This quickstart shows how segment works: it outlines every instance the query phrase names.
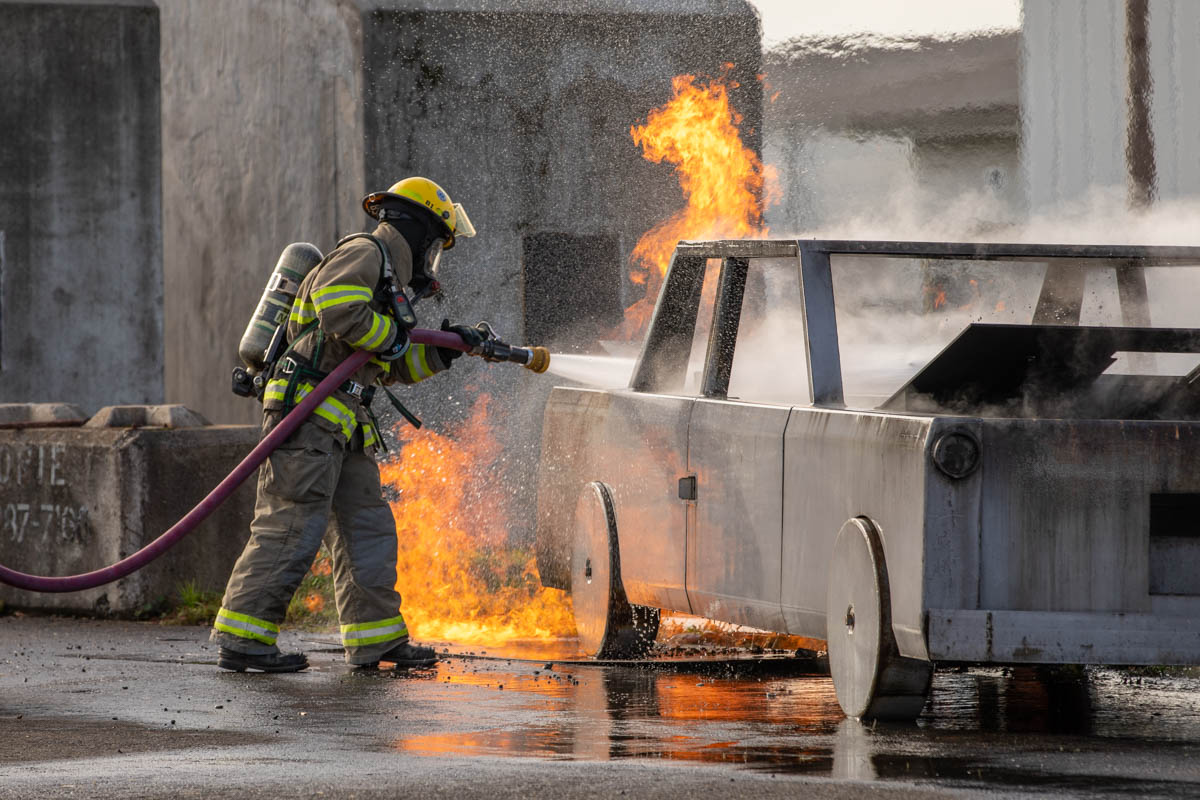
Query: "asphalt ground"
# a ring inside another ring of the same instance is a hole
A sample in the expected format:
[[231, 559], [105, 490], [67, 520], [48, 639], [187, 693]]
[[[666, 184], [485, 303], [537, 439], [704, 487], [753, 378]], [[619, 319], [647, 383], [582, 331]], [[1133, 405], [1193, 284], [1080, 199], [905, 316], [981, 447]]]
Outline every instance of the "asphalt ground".
[[434, 669], [408, 674], [351, 671], [324, 638], [284, 632], [283, 647], [308, 651], [312, 669], [287, 676], [219, 671], [204, 629], [36, 616], [0, 616], [0, 797], [481, 797], [766, 797], [1200, 797], [1200, 680], [1190, 677], [1150, 677], [1099, 669], [1046, 672], [988, 669], [937, 672], [933, 698], [916, 724], [869, 726], [842, 718], [828, 676], [811, 674], [811, 664], [771, 661], [599, 666], [546, 661], [546, 654], [520, 650], [446, 659]]

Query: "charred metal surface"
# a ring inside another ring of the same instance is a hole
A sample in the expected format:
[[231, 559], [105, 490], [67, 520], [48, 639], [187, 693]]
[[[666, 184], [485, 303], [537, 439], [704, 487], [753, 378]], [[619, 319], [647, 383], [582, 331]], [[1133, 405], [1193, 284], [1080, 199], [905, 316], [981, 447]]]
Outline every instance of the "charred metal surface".
[[697, 402], [692, 413], [688, 439], [688, 471], [697, 475], [697, 498], [688, 530], [687, 594], [694, 613], [711, 618], [737, 617], [760, 629], [784, 631], [787, 627], [780, 602], [784, 461], [780, 447], [791, 411], [788, 407], [703, 399]]
[[539, 571], [545, 585], [570, 588], [572, 514], [583, 484], [578, 483], [579, 475], [590, 475], [610, 487], [616, 508], [623, 582], [630, 603], [690, 612], [685, 586], [686, 503], [678, 499], [678, 479], [687, 473], [688, 426], [695, 401], [689, 398], [622, 392], [613, 393], [556, 387], [547, 404], [543, 443], [551, 457], [542, 461], [539, 483], [537, 546]]
[[980, 324], [970, 325], [881, 408], [905, 411], [996, 416], [1133, 419], [1193, 418], [1193, 409], [1180, 407], [1188, 396], [1195, 394], [1190, 376], [1104, 375], [1119, 353], [1200, 353], [1200, 330], [1186, 329]]

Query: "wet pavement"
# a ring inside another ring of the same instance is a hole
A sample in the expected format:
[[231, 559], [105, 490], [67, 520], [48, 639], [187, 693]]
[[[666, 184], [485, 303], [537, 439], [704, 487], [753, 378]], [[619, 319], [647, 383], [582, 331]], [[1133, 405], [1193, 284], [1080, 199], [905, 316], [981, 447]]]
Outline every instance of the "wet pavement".
[[811, 674], [813, 665], [772, 659], [713, 663], [679, 659], [653, 667], [578, 664], [527, 650], [447, 658], [437, 668], [405, 676], [351, 671], [321, 636], [286, 634], [283, 645], [308, 650], [313, 669], [296, 675], [235, 674], [218, 670], [204, 629], [12, 615], [0, 618], [0, 797], [288, 796], [390, 797], [415, 794], [442, 797], [728, 796], [897, 797], [967, 796], [1200, 797], [1200, 677], [1136, 677], [1112, 670], [1002, 670], [938, 671], [933, 698], [916, 724], [865, 726], [842, 717], [828, 676]]

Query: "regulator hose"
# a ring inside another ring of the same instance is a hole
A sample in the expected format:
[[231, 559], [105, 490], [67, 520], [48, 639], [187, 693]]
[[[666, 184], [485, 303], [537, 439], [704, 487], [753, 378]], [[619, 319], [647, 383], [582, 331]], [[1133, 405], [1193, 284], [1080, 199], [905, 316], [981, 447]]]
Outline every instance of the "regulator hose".
[[[290, 412], [276, 425], [221, 483], [174, 525], [151, 543], [116, 563], [101, 569], [73, 576], [53, 577], [34, 576], [0, 565], [0, 582], [25, 590], [48, 593], [71, 592], [94, 588], [124, 577], [145, 566], [190, 533], [219, 506], [261, 465], [263, 461], [299, 427], [312, 411], [374, 355], [370, 351], [360, 350], [355, 352], [332, 371]], [[471, 353], [472, 349], [454, 332], [414, 329], [410, 331], [411, 341]], [[529, 353], [529, 359], [517, 362], [530, 366], [540, 348], [511, 348]]]

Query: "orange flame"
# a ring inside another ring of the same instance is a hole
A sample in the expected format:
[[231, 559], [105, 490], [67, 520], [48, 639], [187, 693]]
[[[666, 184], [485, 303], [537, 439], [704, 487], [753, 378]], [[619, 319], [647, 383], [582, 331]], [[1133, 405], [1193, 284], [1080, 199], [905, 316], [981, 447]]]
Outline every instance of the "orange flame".
[[774, 175], [770, 167], [765, 167], [756, 153], [743, 145], [738, 127], [743, 119], [729, 104], [728, 89], [733, 87], [720, 78], [701, 85], [693, 75], [680, 75], [673, 79], [673, 96], [666, 104], [649, 112], [645, 124], [631, 127], [630, 132], [634, 142], [642, 147], [646, 160], [674, 164], [687, 206], [643, 235], [632, 252], [631, 281], [646, 288], [644, 297], [626, 310], [624, 332], [626, 339], [638, 339], [646, 327], [677, 242], [684, 239], [742, 238], [766, 235], [761, 222], [764, 192], [773, 195]]
[[396, 493], [391, 505], [398, 533], [397, 589], [403, 597], [402, 611], [415, 638], [470, 644], [498, 644], [514, 640], [563, 638], [576, 634], [569, 597], [559, 590], [542, 588], [532, 553], [509, 546], [507, 500], [501, 491], [502, 448], [487, 423], [489, 397], [483, 394], [476, 403], [469, 419], [446, 436], [427, 429], [401, 428], [402, 448], [398, 458], [380, 465], [381, 481]]

